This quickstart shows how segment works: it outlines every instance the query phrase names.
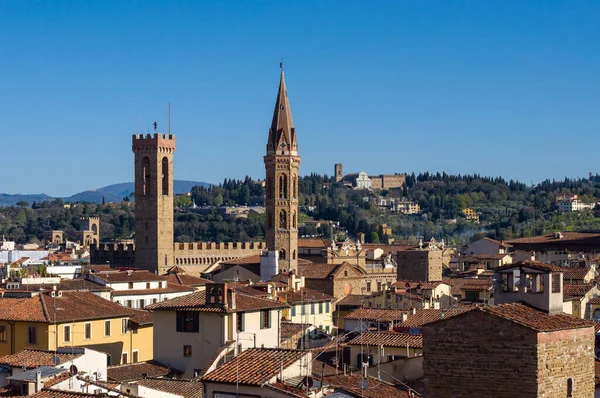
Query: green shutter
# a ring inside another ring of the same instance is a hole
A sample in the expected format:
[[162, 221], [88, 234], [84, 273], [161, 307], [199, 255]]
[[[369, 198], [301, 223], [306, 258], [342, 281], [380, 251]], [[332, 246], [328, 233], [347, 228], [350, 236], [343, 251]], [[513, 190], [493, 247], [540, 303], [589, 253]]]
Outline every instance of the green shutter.
[[267, 310], [268, 312], [267, 311], [268, 315], [268, 328], [271, 328], [271, 311], [269, 310]]
[[291, 307], [291, 315], [292, 317], [296, 316], [296, 307], [297, 306], [293, 305]]
[[245, 330], [245, 318], [244, 313], [238, 313], [238, 317], [239, 315], [241, 318], [241, 332], [244, 332]]

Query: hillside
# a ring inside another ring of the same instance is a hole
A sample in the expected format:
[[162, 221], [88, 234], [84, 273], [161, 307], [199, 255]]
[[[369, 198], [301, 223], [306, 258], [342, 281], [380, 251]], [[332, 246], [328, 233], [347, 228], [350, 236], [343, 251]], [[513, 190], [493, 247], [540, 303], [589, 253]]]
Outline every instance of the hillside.
[[[122, 183], [114, 184], [93, 190], [89, 190], [77, 193], [68, 197], [60, 198], [67, 202], [86, 202], [101, 203], [104, 196], [105, 202], [120, 202], [124, 196], [127, 196], [134, 191], [134, 182], [126, 182]], [[0, 194], [0, 206], [12, 206], [21, 200], [30, 203], [56, 199], [56, 197], [52, 197], [44, 194]], [[174, 190], [176, 194], [179, 193], [190, 192], [194, 186], [210, 187], [211, 183], [180, 180], [174, 180]]]

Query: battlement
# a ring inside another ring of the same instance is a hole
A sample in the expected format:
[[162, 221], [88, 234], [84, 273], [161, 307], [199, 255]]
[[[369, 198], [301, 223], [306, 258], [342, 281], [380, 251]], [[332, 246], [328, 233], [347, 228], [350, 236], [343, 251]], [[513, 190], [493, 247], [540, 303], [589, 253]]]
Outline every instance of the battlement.
[[135, 243], [101, 243], [98, 245], [91, 245], [91, 250], [99, 252], [126, 252], [131, 251], [132, 253], [135, 249]]
[[203, 250], [207, 251], [214, 250], [261, 250], [266, 248], [266, 244], [263, 242], [196, 242], [192, 243], [176, 243], [174, 246], [175, 254], [185, 252]]
[[135, 150], [135, 148], [160, 147], [169, 148], [174, 150], [176, 145], [176, 136], [173, 134], [166, 134], [156, 133], [154, 134], [136, 134], [132, 135], [132, 145]]

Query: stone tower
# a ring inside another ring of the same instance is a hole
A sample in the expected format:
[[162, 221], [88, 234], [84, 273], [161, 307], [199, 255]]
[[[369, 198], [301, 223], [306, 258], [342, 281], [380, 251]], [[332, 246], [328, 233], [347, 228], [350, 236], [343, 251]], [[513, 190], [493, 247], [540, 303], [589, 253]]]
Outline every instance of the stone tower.
[[343, 165], [340, 163], [338, 163], [334, 165], [334, 170], [335, 180], [336, 182], [340, 182], [343, 178]]
[[154, 133], [154, 135], [132, 135], [132, 149], [134, 153], [135, 171], [135, 245], [135, 267], [161, 273], [173, 265], [173, 235], [173, 157], [176, 147], [176, 140], [175, 135]]
[[293, 126], [283, 69], [280, 76], [280, 83], [278, 92], [264, 160], [266, 171], [266, 198], [265, 202], [267, 220], [266, 229], [266, 242], [268, 250], [277, 250], [279, 254], [279, 270], [284, 271], [297, 271], [298, 241], [298, 230], [297, 226], [298, 210], [298, 172], [300, 160], [295, 128]]

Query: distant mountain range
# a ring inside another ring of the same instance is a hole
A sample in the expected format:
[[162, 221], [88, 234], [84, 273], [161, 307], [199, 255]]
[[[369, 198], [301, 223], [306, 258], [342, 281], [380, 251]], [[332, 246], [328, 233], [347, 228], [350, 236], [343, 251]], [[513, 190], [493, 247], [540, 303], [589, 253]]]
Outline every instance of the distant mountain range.
[[[60, 198], [67, 202], [90, 202], [101, 203], [103, 196], [106, 203], [111, 202], [120, 202], [123, 197], [127, 196], [134, 191], [134, 182], [127, 182], [107, 186], [93, 190], [89, 190], [77, 193], [69, 197]], [[8, 194], [0, 193], [0, 206], [11, 206], [20, 201], [27, 201], [30, 205], [34, 202], [41, 202], [45, 200], [52, 200], [57, 198], [42, 194]], [[201, 186], [208, 187], [213, 184], [205, 182], [201, 182], [178, 180], [174, 180], [174, 190], [175, 194], [189, 192], [195, 186]]]

